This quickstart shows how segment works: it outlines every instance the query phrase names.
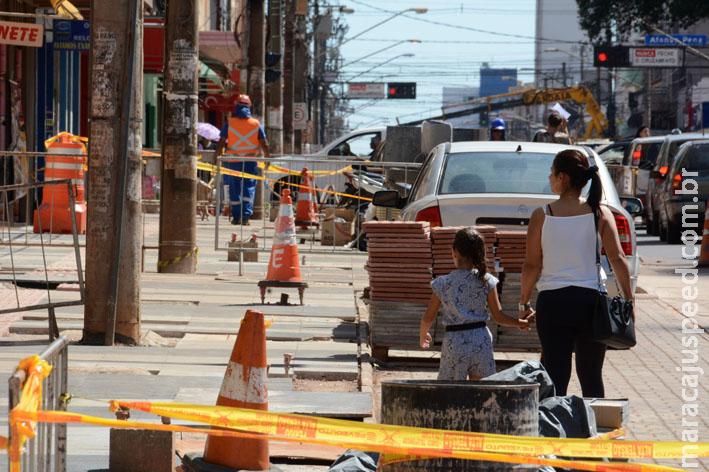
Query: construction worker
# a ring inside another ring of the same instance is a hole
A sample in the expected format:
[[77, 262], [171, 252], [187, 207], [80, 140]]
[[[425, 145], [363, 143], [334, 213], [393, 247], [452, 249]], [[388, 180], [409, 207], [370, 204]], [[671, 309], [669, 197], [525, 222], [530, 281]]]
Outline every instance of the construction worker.
[[[270, 152], [266, 137], [265, 131], [257, 119], [251, 117], [251, 101], [248, 95], [242, 94], [238, 96], [234, 114], [222, 128], [216, 152], [217, 158], [223, 154], [242, 156], [258, 156], [259, 147], [265, 157], [270, 157]], [[235, 225], [248, 225], [253, 212], [253, 203], [256, 186], [256, 179], [231, 176], [225, 176], [225, 181], [229, 186], [229, 198], [231, 202], [231, 223]], [[258, 176], [258, 166], [256, 161], [225, 162], [226, 168]]]

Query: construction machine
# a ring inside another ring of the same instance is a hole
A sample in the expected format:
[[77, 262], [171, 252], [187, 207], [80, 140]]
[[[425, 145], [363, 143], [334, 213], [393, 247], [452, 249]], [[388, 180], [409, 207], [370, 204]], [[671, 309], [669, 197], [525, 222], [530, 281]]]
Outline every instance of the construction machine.
[[[589, 89], [583, 86], [574, 86], [570, 87], [538, 90], [530, 89], [489, 96], [456, 104], [441, 107], [442, 114], [439, 116], [401, 124], [405, 125], [416, 125], [428, 120], [444, 120], [451, 118], [501, 110], [521, 106], [542, 105], [557, 102], [565, 102], [572, 101], [585, 106], [590, 119], [587, 124], [584, 139], [588, 139], [601, 136], [608, 126], [607, 120]], [[461, 110], [460, 107], [466, 107], [472, 105], [478, 105]], [[453, 109], [458, 111], [446, 112]]]

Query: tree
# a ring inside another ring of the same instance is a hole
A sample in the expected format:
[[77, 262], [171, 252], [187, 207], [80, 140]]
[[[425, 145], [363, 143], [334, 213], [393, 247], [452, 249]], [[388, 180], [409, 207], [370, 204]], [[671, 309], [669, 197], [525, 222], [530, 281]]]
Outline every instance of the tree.
[[595, 43], [601, 42], [606, 43], [621, 42], [627, 39], [632, 33], [645, 31], [650, 32], [652, 27], [658, 27], [663, 29], [669, 24], [676, 24], [681, 27], [687, 27], [705, 18], [709, 18], [709, 2], [705, 1], [695, 2], [684, 0], [577, 0], [579, 18], [581, 27], [585, 30], [590, 40]]

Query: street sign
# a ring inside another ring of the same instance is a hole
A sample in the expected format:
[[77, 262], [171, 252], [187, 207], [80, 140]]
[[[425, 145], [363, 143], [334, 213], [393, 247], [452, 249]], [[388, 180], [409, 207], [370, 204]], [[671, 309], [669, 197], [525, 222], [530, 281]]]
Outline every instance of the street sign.
[[90, 51], [90, 22], [79, 20], [54, 20], [53, 27], [53, 39], [54, 49], [60, 50], [77, 51]]
[[630, 65], [633, 67], [681, 67], [684, 62], [684, 56], [682, 48], [669, 48], [665, 47], [655, 48], [636, 48], [630, 47]]
[[0, 44], [4, 44], [20, 46], [42, 47], [44, 27], [42, 24], [24, 23], [4, 21], [0, 21]]
[[293, 116], [292, 121], [293, 129], [298, 130], [305, 130], [307, 126], [307, 104], [303, 102], [294, 102], [293, 105]]
[[[685, 45], [694, 46], [707, 46], [707, 35], [694, 35], [672, 34], [671, 37], [680, 41]], [[649, 34], [645, 36], [645, 45], [652, 46], [661, 46], [665, 45], [672, 46], [679, 46], [679, 44], [666, 36], [661, 34]]]
[[386, 96], [386, 88], [384, 83], [349, 83], [348, 85], [347, 98], [352, 99], [384, 99]]

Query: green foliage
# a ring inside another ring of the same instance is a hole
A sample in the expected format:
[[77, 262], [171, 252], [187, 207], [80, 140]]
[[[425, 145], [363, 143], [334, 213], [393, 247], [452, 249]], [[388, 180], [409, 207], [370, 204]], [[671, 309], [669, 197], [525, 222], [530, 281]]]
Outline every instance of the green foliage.
[[581, 26], [586, 32], [592, 43], [609, 43], [626, 41], [633, 32], [646, 33], [651, 33], [651, 27], [665, 28], [670, 24], [676, 24], [681, 27], [687, 27], [705, 18], [709, 18], [709, 1], [703, 0], [698, 1], [678, 0], [577, 0], [578, 9]]

